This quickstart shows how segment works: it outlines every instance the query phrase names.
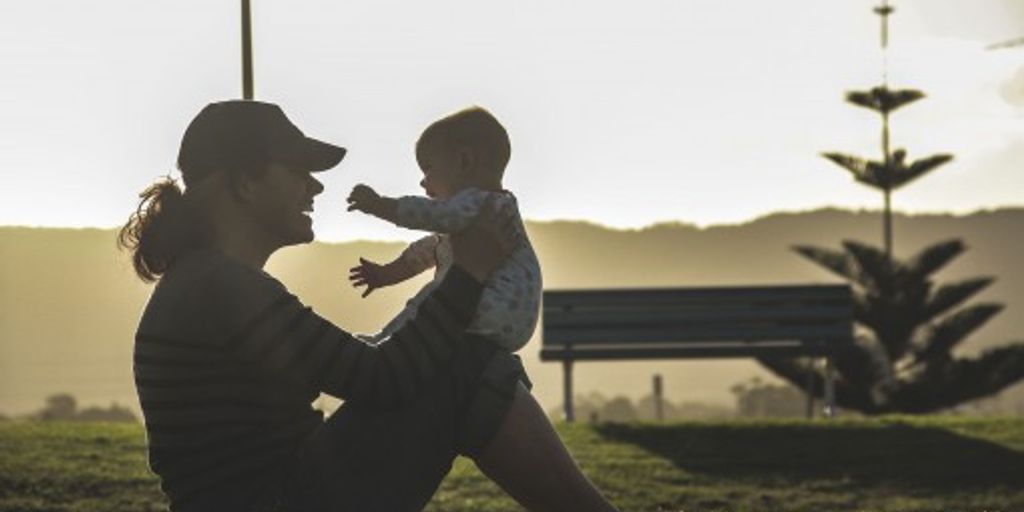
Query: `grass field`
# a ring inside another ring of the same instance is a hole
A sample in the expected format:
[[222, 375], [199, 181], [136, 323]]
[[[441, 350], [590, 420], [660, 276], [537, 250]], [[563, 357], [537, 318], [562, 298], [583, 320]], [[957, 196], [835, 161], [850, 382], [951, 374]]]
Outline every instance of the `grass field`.
[[[586, 472], [622, 510], [749, 511], [1024, 511], [1024, 419], [918, 418], [892, 417], [872, 420], [684, 423], [680, 424], [560, 425], [558, 429]], [[0, 422], [0, 511], [147, 511], [165, 508], [154, 479], [146, 467], [142, 426], [119, 424], [63, 424]], [[431, 504], [429, 510], [501, 511], [519, 509], [495, 485], [484, 479], [470, 462], [460, 459]]]

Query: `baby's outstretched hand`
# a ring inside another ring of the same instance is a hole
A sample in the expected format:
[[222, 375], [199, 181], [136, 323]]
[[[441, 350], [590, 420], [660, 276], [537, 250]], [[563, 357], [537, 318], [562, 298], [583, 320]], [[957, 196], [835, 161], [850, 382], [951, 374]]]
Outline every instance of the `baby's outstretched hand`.
[[369, 261], [361, 257], [359, 266], [351, 268], [349, 278], [355, 288], [366, 286], [366, 288], [362, 295], [362, 299], [366, 297], [373, 291], [388, 284], [385, 267]]
[[347, 200], [349, 205], [347, 209], [349, 211], [357, 210], [366, 213], [373, 214], [381, 199], [380, 195], [369, 186], [362, 184], [358, 184], [352, 190]]

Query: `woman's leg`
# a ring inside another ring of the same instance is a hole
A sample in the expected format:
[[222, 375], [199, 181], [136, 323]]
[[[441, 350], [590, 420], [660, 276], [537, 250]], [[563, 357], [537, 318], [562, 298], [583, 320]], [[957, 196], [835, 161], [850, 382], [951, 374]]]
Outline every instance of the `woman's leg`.
[[345, 403], [302, 445], [289, 473], [284, 509], [307, 512], [368, 511], [412, 511], [422, 509], [428, 502], [449, 470], [456, 455], [454, 420], [457, 416], [456, 404], [445, 379], [439, 379], [421, 392], [416, 400], [398, 409], [386, 411], [361, 409]]
[[524, 507], [531, 511], [612, 511], [617, 510], [602, 497], [600, 493], [581, 471], [568, 452], [537, 402], [525, 387], [519, 384], [509, 410], [492, 441], [475, 458], [475, 462], [482, 472], [498, 484]]

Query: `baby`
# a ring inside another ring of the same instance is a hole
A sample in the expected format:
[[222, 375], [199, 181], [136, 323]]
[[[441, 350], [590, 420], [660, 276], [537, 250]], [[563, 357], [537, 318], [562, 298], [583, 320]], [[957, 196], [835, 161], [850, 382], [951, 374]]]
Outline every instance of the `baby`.
[[410, 196], [395, 198], [381, 196], [368, 186], [360, 184], [353, 189], [348, 199], [349, 211], [358, 210], [406, 228], [428, 231], [432, 233], [412, 243], [392, 262], [382, 265], [360, 258], [360, 265], [351, 269], [350, 279], [355, 287], [366, 286], [363, 298], [376, 289], [405, 281], [430, 268], [435, 267], [434, 277], [379, 334], [363, 337], [364, 341], [375, 343], [390, 335], [414, 316], [418, 305], [441, 281], [452, 264], [452, 252], [449, 235], [467, 228], [490, 197], [496, 208], [512, 210], [521, 242], [500, 268], [494, 272], [486, 284], [470, 331], [487, 337], [512, 353], [528, 342], [537, 324], [542, 283], [539, 262], [526, 234], [515, 197], [502, 187], [502, 178], [510, 156], [510, 143], [505, 129], [487, 110], [473, 106], [432, 123], [421, 135], [416, 145], [416, 157], [424, 177], [420, 183], [428, 197]]

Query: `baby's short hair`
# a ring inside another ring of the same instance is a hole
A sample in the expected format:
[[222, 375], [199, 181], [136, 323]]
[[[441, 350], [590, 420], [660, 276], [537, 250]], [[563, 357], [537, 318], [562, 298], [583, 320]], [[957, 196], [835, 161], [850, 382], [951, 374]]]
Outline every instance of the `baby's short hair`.
[[474, 154], [483, 171], [493, 173], [495, 178], [501, 179], [510, 158], [511, 148], [507, 131], [491, 113], [479, 106], [472, 106], [445, 117], [433, 123], [424, 130], [417, 143], [417, 152], [426, 145], [436, 144], [445, 149], [467, 148]]

